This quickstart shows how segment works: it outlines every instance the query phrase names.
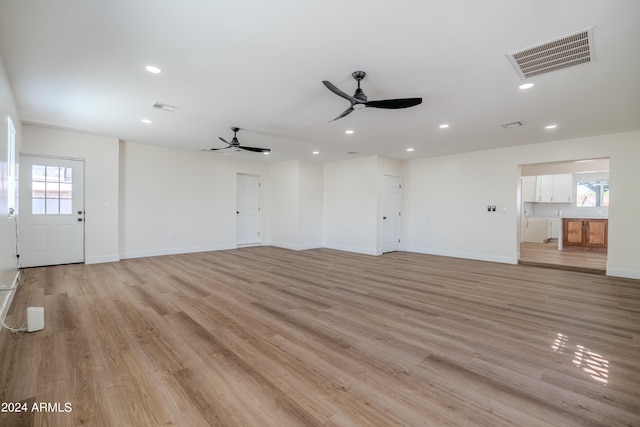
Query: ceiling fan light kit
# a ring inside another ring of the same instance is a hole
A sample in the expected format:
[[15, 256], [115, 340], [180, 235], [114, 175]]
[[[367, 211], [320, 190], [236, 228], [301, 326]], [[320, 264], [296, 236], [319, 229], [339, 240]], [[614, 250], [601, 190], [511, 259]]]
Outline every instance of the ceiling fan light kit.
[[220, 137], [219, 138], [221, 141], [228, 145], [227, 147], [217, 148], [212, 148], [207, 151], [217, 151], [221, 150], [234, 149], [237, 151], [244, 150], [246, 151], [266, 153], [270, 153], [271, 150], [268, 148], [264, 148], [245, 146], [240, 145], [239, 141], [237, 137], [237, 132], [241, 129], [237, 127], [231, 127], [231, 129], [234, 133], [234, 137], [232, 138], [231, 142], [226, 141], [224, 138]]
[[357, 81], [357, 88], [353, 96], [347, 94], [328, 81], [323, 81], [324, 85], [335, 94], [349, 101], [352, 105], [331, 121], [334, 121], [344, 117], [354, 111], [369, 107], [387, 109], [399, 109], [412, 107], [422, 103], [422, 98], [407, 98], [369, 101], [366, 95], [360, 86], [360, 82], [365, 78], [367, 72], [361, 71], [354, 71], [351, 76]]

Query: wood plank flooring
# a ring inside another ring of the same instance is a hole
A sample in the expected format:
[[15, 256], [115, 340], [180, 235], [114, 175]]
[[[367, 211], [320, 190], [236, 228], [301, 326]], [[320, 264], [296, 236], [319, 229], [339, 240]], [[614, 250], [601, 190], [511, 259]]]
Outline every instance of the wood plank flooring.
[[607, 253], [607, 248], [592, 248], [566, 247], [561, 251], [558, 250], [558, 242], [553, 241], [544, 243], [520, 242], [520, 262], [525, 264], [567, 269], [602, 274], [606, 273]]
[[[520, 265], [508, 265], [399, 252], [376, 257], [325, 249], [293, 251], [272, 247], [252, 247], [235, 250], [124, 260], [118, 263], [61, 266], [27, 269], [6, 322], [20, 325], [26, 321], [26, 306], [44, 306], [45, 330], [17, 336], [4, 329], [0, 335], [0, 401], [26, 403], [29, 409], [23, 413], [0, 412], [1, 426], [470, 426], [640, 426], [640, 281]], [[31, 411], [41, 403], [58, 404], [62, 411]]]

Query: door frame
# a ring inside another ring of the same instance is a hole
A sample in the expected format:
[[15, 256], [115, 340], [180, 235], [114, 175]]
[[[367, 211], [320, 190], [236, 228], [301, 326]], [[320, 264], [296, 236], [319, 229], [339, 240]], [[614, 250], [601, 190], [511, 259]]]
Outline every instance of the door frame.
[[[262, 197], [261, 193], [262, 187], [262, 181], [263, 177], [261, 175], [237, 172], [236, 177], [236, 243], [237, 247], [262, 245], [263, 242], [262, 237], [262, 211], [261, 213]], [[257, 205], [257, 211], [253, 214], [254, 218], [254, 224], [258, 230], [254, 241], [240, 241], [240, 232], [239, 232], [242, 221], [238, 221], [240, 216], [246, 216], [246, 212], [240, 212], [241, 208], [239, 205], [241, 199], [241, 195], [240, 193], [242, 190], [238, 184], [241, 178], [242, 177], [251, 177], [257, 179], [258, 183], [258, 189], [255, 201]]]
[[[85, 186], [86, 162], [84, 158], [45, 155], [19, 152], [18, 164], [21, 169], [23, 166], [23, 158], [43, 159], [43, 163], [50, 161], [53, 163], [60, 161], [67, 162], [77, 162], [81, 164], [82, 170], [82, 175], [80, 180], [82, 201], [81, 214], [73, 213], [77, 209], [72, 206], [72, 216], [77, 217], [79, 214], [82, 220], [81, 229], [81, 239], [79, 239], [80, 247], [79, 251], [80, 255], [72, 260], [66, 260], [49, 264], [43, 264], [42, 266], [49, 265], [53, 265], [79, 263], [84, 263], [86, 259], [86, 240], [85, 217], [86, 204], [85, 197]], [[31, 206], [26, 206], [31, 200], [31, 196], [26, 201], [20, 196], [26, 184], [31, 188], [30, 183], [23, 182], [21, 176], [24, 171], [18, 170], [18, 187], [16, 191], [18, 195], [18, 201], [17, 205], [18, 211], [18, 219], [22, 218], [22, 221], [19, 220], [17, 227], [18, 238], [17, 245], [18, 245], [19, 253], [23, 251], [20, 246], [20, 242], [25, 240], [26, 234], [24, 221], [25, 215], [31, 215]], [[72, 191], [78, 191], [74, 185]], [[35, 268], [40, 265], [34, 265]]]
[[[400, 176], [388, 174], [383, 174], [382, 179], [382, 193], [381, 212], [382, 214], [380, 219], [381, 223], [380, 232], [380, 250], [382, 254], [400, 250], [401, 228], [402, 189], [402, 182]], [[389, 207], [387, 205], [388, 201], [386, 197], [386, 187], [388, 178], [392, 178], [398, 185], [398, 190], [399, 196], [397, 206], [398, 213], [397, 214], [397, 234], [396, 236], [398, 241], [392, 245], [385, 246], [385, 236], [387, 215], [386, 213]]]

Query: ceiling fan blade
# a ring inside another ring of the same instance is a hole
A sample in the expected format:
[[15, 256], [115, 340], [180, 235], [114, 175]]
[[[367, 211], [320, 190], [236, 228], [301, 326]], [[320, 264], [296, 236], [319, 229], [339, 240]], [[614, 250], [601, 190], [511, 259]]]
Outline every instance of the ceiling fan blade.
[[269, 153], [271, 150], [267, 148], [250, 147], [246, 146], [238, 146], [238, 148], [249, 151], [256, 152]]
[[352, 104], [357, 102], [357, 99], [352, 96], [349, 95], [338, 88], [330, 82], [328, 81], [323, 81], [323, 84], [331, 91], [335, 94], [345, 99], [349, 100]]
[[344, 117], [354, 111], [354, 109], [353, 107], [349, 107], [348, 109], [343, 112], [338, 116], [329, 122], [335, 121]]
[[404, 98], [402, 99], [394, 99], [386, 100], [370, 101], [363, 103], [368, 107], [380, 108], [391, 109], [397, 109], [406, 108], [418, 105], [422, 103], [422, 98]]
[[221, 148], [213, 148], [205, 150], [206, 151], [211, 151], [226, 150], [230, 148], [231, 147], [225, 147]]
[[220, 137], [219, 138], [219, 139], [228, 145], [231, 146], [231, 143], [227, 142], [224, 138]]

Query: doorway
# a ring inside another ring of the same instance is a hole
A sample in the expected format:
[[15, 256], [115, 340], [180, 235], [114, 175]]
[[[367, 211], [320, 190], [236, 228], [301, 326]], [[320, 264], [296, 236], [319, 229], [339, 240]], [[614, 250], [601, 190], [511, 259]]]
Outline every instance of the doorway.
[[[603, 275], [606, 271], [607, 253], [606, 230], [608, 226], [609, 198], [608, 186], [609, 176], [609, 158], [550, 163], [521, 165], [520, 189], [521, 193], [519, 247], [519, 263], [599, 273]], [[577, 221], [587, 224], [584, 229], [585, 235], [584, 244], [564, 243], [567, 238], [566, 228], [567, 220], [572, 224]], [[603, 192], [593, 199], [595, 203], [586, 203], [584, 182], [591, 184], [595, 182], [602, 183]], [[588, 239], [598, 237], [595, 233], [596, 227], [592, 227], [591, 234], [588, 226], [591, 222], [605, 230], [596, 242]]]
[[236, 212], [237, 244], [239, 246], [256, 245], [261, 243], [261, 213], [260, 200], [261, 178], [260, 176], [244, 174], [237, 174], [237, 208]]
[[18, 247], [20, 256], [19, 260], [22, 267], [31, 267], [84, 262], [84, 161], [80, 160], [21, 155], [19, 177], [19, 204]]

